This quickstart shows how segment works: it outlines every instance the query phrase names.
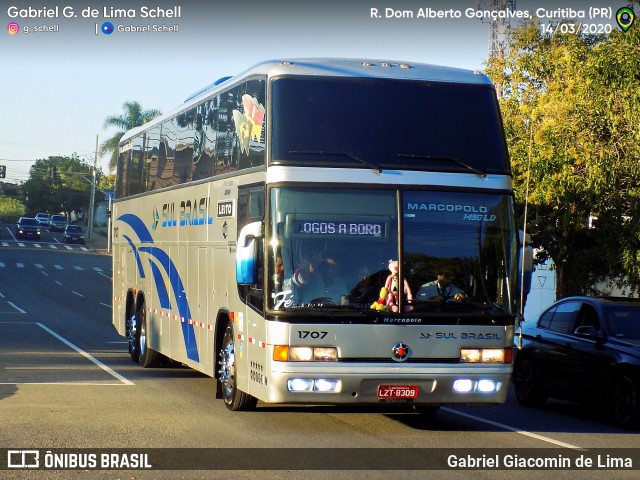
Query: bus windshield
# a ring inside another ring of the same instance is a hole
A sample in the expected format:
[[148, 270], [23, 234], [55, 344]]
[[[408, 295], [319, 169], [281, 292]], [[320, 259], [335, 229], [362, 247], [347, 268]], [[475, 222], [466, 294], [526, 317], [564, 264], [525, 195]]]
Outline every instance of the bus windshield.
[[404, 80], [328, 77], [283, 77], [272, 81], [272, 117], [273, 130], [271, 164], [365, 168], [375, 166], [380, 168], [473, 173], [507, 173], [509, 168], [498, 106], [493, 88], [486, 85]]
[[[290, 188], [270, 189], [271, 216], [267, 258], [268, 274], [267, 294], [269, 309], [281, 311], [294, 309], [343, 308], [396, 313], [433, 311], [434, 301], [455, 299], [434, 299], [427, 286], [443, 268], [451, 281], [449, 292], [453, 292], [454, 286], [464, 292], [464, 303], [498, 308], [503, 312], [510, 312], [511, 273], [515, 254], [515, 245], [508, 243], [513, 236], [513, 218], [509, 215], [510, 197], [504, 195], [414, 191], [402, 192], [402, 223], [398, 218], [398, 193], [394, 190], [378, 190]], [[404, 240], [400, 246], [400, 231]]]

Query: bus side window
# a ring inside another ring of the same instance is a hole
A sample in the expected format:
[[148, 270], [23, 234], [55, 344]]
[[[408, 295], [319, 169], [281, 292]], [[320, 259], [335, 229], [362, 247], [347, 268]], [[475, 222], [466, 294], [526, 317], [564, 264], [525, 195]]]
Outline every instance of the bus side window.
[[[254, 185], [250, 186], [238, 186], [238, 209], [237, 234], [238, 236], [243, 227], [253, 222], [260, 221], [264, 221], [264, 201], [265, 189], [264, 185]], [[242, 300], [246, 303], [262, 312], [264, 309], [264, 238], [258, 243], [258, 255], [257, 262], [258, 268], [256, 284], [239, 286], [239, 293]]]

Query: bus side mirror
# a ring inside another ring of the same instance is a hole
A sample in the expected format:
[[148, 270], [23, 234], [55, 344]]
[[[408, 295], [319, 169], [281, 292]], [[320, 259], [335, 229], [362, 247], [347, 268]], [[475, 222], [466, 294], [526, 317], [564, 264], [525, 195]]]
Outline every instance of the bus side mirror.
[[238, 238], [236, 254], [236, 280], [238, 285], [246, 285], [255, 284], [257, 280], [258, 246], [258, 240], [262, 235], [262, 222], [259, 221], [250, 223], [242, 228]]

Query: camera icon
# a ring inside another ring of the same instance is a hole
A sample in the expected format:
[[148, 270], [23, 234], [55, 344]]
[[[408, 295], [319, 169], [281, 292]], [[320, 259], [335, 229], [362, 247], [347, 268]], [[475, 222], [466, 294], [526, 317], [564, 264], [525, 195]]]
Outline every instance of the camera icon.
[[15, 35], [19, 33], [20, 31], [20, 27], [18, 23], [14, 22], [10, 22], [7, 26], [7, 33], [11, 35]]

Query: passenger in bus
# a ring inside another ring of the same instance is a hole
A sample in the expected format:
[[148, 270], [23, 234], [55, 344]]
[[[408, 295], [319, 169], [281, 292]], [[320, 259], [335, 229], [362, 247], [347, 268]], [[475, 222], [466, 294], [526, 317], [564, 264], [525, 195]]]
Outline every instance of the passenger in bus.
[[317, 259], [317, 255], [313, 260], [302, 263], [302, 267], [295, 270], [292, 281], [296, 288], [296, 296], [298, 304], [306, 304], [319, 305], [323, 304], [344, 305], [348, 305], [348, 300], [347, 296], [349, 291], [342, 275], [340, 265], [336, 259], [330, 256], [323, 259]]
[[436, 280], [423, 284], [419, 289], [416, 296], [416, 300], [431, 301], [445, 301], [449, 300], [462, 301], [466, 300], [467, 296], [462, 289], [452, 284], [451, 281], [452, 276], [448, 271], [440, 269]]

